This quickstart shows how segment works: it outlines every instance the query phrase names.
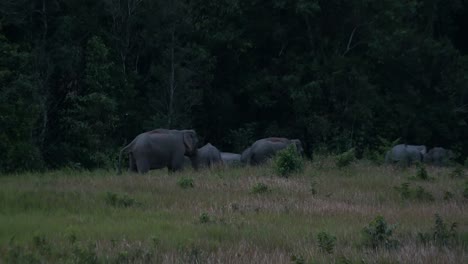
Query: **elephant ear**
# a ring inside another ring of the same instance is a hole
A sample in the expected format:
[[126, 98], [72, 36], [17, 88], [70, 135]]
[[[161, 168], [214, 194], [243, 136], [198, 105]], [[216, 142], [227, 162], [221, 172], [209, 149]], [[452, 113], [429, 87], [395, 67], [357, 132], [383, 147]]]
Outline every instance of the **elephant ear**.
[[292, 139], [291, 142], [294, 143], [295, 146], [297, 151], [298, 151], [298, 153], [302, 155], [303, 153], [303, 149], [301, 141], [298, 139]]
[[188, 153], [193, 153], [196, 148], [196, 135], [194, 131], [190, 130], [183, 133], [183, 139], [187, 154]]

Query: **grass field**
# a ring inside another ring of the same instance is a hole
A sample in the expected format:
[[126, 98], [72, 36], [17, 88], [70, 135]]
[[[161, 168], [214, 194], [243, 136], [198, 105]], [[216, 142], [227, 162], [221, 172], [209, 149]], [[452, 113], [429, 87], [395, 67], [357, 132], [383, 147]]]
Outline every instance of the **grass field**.
[[[457, 177], [451, 177], [453, 168], [427, 168], [429, 180], [415, 179], [417, 168], [404, 169], [374, 165], [361, 161], [343, 169], [337, 169], [332, 159], [319, 157], [312, 163], [306, 163], [304, 172], [287, 178], [276, 177], [270, 166], [205, 170], [168, 174], [165, 170], [153, 171], [146, 175], [127, 174], [117, 175], [112, 171], [79, 172], [66, 170], [43, 173], [30, 173], [0, 176], [0, 263], [411, 263], [468, 263], [468, 197], [464, 198], [464, 189], [468, 187], [466, 171]], [[363, 228], [381, 214], [389, 225], [397, 225], [389, 239], [399, 241], [393, 247], [382, 245], [374, 248], [365, 243]], [[439, 214], [446, 226], [447, 234], [440, 235], [441, 229], [435, 229], [435, 214]], [[329, 239], [324, 242], [317, 239], [320, 232], [325, 232]], [[458, 223], [453, 232], [448, 231], [453, 222]], [[410, 183], [407, 189], [401, 187], [404, 182]], [[426, 234], [424, 241], [419, 233]], [[187, 188], [180, 187], [185, 183]]]

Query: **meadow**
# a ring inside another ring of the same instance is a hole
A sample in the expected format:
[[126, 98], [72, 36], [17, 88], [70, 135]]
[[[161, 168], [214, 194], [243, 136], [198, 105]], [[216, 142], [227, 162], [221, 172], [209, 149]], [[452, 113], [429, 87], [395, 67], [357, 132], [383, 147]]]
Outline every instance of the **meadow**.
[[[318, 157], [312, 162], [306, 162], [303, 172], [286, 177], [277, 176], [270, 165], [258, 167], [217, 168], [195, 171], [191, 170], [170, 174], [165, 170], [155, 170], [145, 175], [126, 173], [117, 176], [115, 171], [91, 171], [63, 170], [40, 173], [9, 174], [0, 176], [0, 263], [468, 263], [468, 186], [466, 169], [426, 167], [428, 178], [417, 177], [421, 170], [415, 167], [406, 169], [390, 166], [378, 166], [366, 161], [359, 161], [339, 170], [331, 157]], [[380, 221], [374, 220], [381, 215]]]

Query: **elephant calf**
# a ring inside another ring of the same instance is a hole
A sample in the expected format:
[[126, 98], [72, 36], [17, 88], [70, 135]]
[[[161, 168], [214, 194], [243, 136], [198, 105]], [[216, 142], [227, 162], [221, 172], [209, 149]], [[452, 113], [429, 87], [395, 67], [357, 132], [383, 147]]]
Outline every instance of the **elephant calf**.
[[430, 148], [429, 152], [424, 155], [424, 161], [425, 163], [437, 166], [445, 166], [449, 164], [449, 161], [455, 157], [453, 151], [440, 147], [435, 147], [431, 149]]
[[286, 148], [290, 145], [294, 145], [296, 150], [298, 154], [303, 155], [303, 149], [301, 141], [298, 139], [292, 139], [273, 137], [258, 140], [254, 143], [242, 153], [241, 157], [241, 161], [245, 164], [256, 165], [261, 164], [265, 162], [270, 158], [274, 156], [277, 152]]
[[241, 162], [241, 156], [240, 154], [224, 152], [221, 152], [221, 156], [222, 160], [225, 165], [239, 165]]
[[196, 168], [205, 167], [210, 167], [214, 166], [218, 164], [223, 164], [223, 160], [222, 160], [220, 151], [214, 146], [209, 143], [204, 146], [198, 149], [197, 153], [194, 159], [195, 159], [195, 166]]
[[408, 166], [414, 163], [418, 162], [422, 162], [423, 158], [426, 153], [426, 145], [412, 145], [400, 144], [395, 146], [390, 150], [386, 153], [385, 160], [386, 164], [400, 163], [400, 164]]

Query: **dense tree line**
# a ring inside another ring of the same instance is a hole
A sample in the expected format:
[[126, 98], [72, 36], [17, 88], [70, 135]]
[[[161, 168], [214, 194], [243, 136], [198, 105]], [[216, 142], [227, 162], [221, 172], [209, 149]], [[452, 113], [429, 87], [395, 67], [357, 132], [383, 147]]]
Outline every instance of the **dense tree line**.
[[302, 139], [306, 150], [343, 151], [354, 146], [361, 154], [380, 146], [382, 139], [418, 144], [446, 146], [466, 155], [468, 147], [468, 42], [466, 29], [468, 25], [468, 0], [414, 0], [271, 0], [172, 0], [1, 0], [0, 8], [0, 167], [2, 171], [78, 166], [88, 168], [114, 166], [117, 150], [139, 133], [159, 127], [196, 129], [203, 141], [209, 141], [222, 149], [239, 151], [255, 139], [274, 135]]

